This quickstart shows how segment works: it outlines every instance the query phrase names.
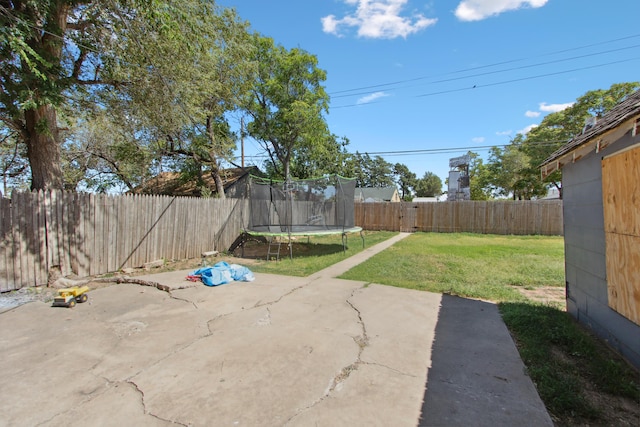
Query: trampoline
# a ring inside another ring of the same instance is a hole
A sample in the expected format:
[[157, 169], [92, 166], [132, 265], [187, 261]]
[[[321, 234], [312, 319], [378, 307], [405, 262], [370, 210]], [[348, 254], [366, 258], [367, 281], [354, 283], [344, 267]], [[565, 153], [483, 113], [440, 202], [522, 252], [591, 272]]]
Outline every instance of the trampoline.
[[276, 238], [286, 237], [288, 241], [290, 259], [293, 255], [291, 240], [293, 236], [323, 236], [341, 234], [343, 250], [346, 253], [348, 234], [359, 233], [364, 247], [364, 238], [361, 227], [355, 226], [354, 211], [355, 180], [334, 175], [330, 175], [321, 178], [302, 180], [273, 181], [252, 176], [249, 182], [249, 225], [243, 230], [248, 235], [269, 238], [270, 253], [272, 242]]

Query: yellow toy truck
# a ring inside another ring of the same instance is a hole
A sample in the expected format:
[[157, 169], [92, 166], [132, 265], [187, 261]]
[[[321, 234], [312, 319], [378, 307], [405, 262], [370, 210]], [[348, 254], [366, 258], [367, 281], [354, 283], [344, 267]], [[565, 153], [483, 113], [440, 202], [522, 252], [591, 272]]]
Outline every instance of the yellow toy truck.
[[83, 303], [87, 301], [88, 297], [87, 293], [89, 290], [89, 286], [73, 286], [75, 287], [59, 289], [57, 292], [57, 295], [54, 299], [52, 306], [55, 307], [66, 307], [70, 308], [74, 307], [78, 303]]

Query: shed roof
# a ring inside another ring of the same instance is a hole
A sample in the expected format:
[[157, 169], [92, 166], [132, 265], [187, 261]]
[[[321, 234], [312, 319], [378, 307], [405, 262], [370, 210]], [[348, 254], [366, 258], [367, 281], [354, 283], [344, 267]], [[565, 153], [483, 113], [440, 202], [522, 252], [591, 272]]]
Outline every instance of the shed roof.
[[[201, 192], [197, 184], [195, 179], [183, 181], [179, 172], [163, 172], [152, 178], [143, 184], [135, 188], [132, 192], [136, 194], [147, 194], [162, 195], [181, 196], [200, 197]], [[252, 174], [262, 174], [256, 166], [250, 166], [245, 168], [233, 168], [222, 170], [221, 175], [225, 191], [243, 177]], [[204, 185], [210, 189], [215, 193], [217, 191], [215, 183], [211, 174], [207, 172], [203, 176]]]
[[630, 95], [607, 113], [592, 126], [588, 128], [581, 134], [575, 137], [545, 160], [541, 166], [543, 178], [562, 167], [567, 163], [576, 161], [594, 149], [598, 152], [619, 139], [630, 130], [635, 131], [636, 127], [640, 125], [640, 90]]

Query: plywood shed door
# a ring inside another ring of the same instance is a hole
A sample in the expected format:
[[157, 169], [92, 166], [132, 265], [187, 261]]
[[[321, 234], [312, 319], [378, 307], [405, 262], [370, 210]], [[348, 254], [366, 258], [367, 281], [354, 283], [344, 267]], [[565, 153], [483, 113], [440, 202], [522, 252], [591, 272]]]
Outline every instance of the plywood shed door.
[[604, 211], [606, 246], [606, 265], [608, 289], [608, 302], [610, 307], [636, 324], [640, 325], [640, 144], [636, 144], [628, 149], [604, 158], [602, 164], [603, 205]]

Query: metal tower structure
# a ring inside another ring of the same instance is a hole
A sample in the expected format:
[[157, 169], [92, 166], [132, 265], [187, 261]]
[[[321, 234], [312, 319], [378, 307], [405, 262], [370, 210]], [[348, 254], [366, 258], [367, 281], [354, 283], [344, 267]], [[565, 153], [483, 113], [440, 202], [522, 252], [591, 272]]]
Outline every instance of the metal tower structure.
[[448, 190], [447, 201], [453, 201], [470, 200], [470, 187], [469, 166], [471, 159], [470, 154], [449, 159], [449, 166], [450, 168], [448, 180]]

